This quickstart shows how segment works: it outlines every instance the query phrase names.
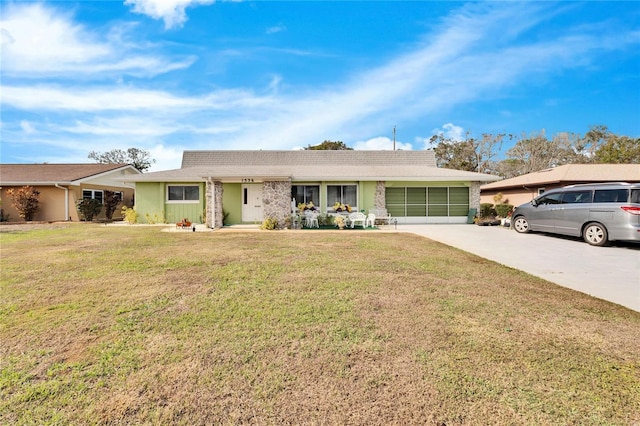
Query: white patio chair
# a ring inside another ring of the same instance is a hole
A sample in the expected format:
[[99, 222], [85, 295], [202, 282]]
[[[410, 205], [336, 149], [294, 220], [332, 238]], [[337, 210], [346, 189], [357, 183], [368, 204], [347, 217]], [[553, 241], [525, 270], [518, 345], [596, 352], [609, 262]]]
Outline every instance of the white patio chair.
[[305, 214], [305, 226], [309, 228], [314, 227], [319, 228], [318, 215], [320, 215], [316, 212], [310, 211], [306, 211]]
[[364, 213], [358, 212], [354, 212], [349, 215], [349, 221], [352, 229], [353, 228], [354, 228], [357, 222], [361, 223], [361, 224], [363, 228], [364, 229], [366, 225], [366, 217]]
[[375, 221], [376, 217], [375, 214], [371, 213], [370, 212], [367, 216], [365, 224], [366, 224], [366, 227], [375, 227]]

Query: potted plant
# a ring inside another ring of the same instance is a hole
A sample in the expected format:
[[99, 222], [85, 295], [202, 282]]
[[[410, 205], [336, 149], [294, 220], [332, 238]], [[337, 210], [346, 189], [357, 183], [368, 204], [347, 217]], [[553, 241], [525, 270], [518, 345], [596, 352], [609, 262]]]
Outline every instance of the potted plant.
[[345, 225], [346, 225], [345, 218], [342, 216], [339, 215], [334, 217], [334, 222], [339, 229], [344, 229]]

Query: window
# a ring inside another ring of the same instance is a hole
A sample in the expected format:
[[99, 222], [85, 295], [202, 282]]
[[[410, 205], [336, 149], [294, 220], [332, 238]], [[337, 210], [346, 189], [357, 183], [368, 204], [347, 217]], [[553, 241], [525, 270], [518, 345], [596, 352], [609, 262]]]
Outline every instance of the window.
[[337, 202], [342, 204], [349, 205], [352, 209], [357, 210], [357, 185], [327, 185], [327, 207], [330, 211]]
[[559, 204], [562, 193], [558, 192], [559, 193], [555, 193], [543, 196], [537, 199], [537, 205], [554, 204]]
[[315, 206], [320, 206], [320, 189], [319, 185], [292, 185], [292, 198], [295, 199], [296, 205], [303, 203], [306, 204], [312, 201]]
[[195, 203], [199, 201], [199, 186], [195, 185], [169, 185], [167, 188], [167, 201], [172, 202]]
[[102, 190], [83, 190], [82, 197], [84, 199], [94, 199], [98, 200], [102, 205], [103, 203], [103, 199], [104, 199]]
[[627, 202], [628, 198], [628, 189], [613, 189], [609, 190], [595, 190], [594, 201], [596, 203], [613, 203], [618, 202], [622, 203]]
[[592, 203], [592, 191], [587, 190], [585, 191], [575, 191], [565, 192], [560, 203], [564, 204], [587, 203]]

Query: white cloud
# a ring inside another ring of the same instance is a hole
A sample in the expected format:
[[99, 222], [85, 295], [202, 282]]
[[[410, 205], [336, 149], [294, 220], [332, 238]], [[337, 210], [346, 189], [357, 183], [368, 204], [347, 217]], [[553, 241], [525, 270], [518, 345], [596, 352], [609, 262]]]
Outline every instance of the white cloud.
[[124, 4], [129, 5], [133, 7], [133, 12], [146, 15], [154, 19], [162, 19], [165, 24], [165, 28], [169, 29], [183, 26], [187, 19], [185, 8], [194, 6], [212, 4], [216, 0], [125, 0]]
[[123, 39], [123, 32], [131, 31], [131, 26], [113, 27], [104, 38], [97, 29], [89, 29], [73, 22], [72, 14], [38, 3], [34, 4], [14, 4], [6, 7], [0, 22], [2, 46], [2, 70], [3, 74], [19, 77], [37, 77], [41, 76], [78, 79], [84, 75], [94, 78], [113, 72], [119, 72], [141, 76], [150, 76], [188, 67], [196, 60], [193, 56], [169, 60], [163, 57], [136, 53], [137, 46]]
[[23, 132], [27, 134], [32, 134], [36, 131], [32, 124], [26, 120], [21, 120], [20, 122], [20, 126]]
[[[369, 139], [365, 141], [359, 141], [355, 143], [352, 147], [357, 150], [394, 150], [394, 141], [386, 137], [381, 136]], [[396, 140], [395, 143], [395, 150], [412, 150], [413, 148], [411, 144], [407, 143], [403, 143]]]
[[432, 130], [432, 134], [441, 136], [447, 139], [450, 139], [454, 141], [460, 141], [465, 140], [465, 132], [463, 128], [459, 126], [457, 126], [452, 123], [446, 123], [441, 128]]
[[267, 34], [275, 34], [281, 32], [286, 31], [286, 26], [280, 23], [281, 24], [267, 28], [266, 33]]

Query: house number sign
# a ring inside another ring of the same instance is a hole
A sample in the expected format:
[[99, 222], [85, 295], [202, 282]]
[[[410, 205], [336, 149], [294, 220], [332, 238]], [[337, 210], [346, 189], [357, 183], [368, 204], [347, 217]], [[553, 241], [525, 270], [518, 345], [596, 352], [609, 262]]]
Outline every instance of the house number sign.
[[254, 179], [252, 178], [243, 178], [242, 181], [244, 183], [253, 183], [254, 181]]

